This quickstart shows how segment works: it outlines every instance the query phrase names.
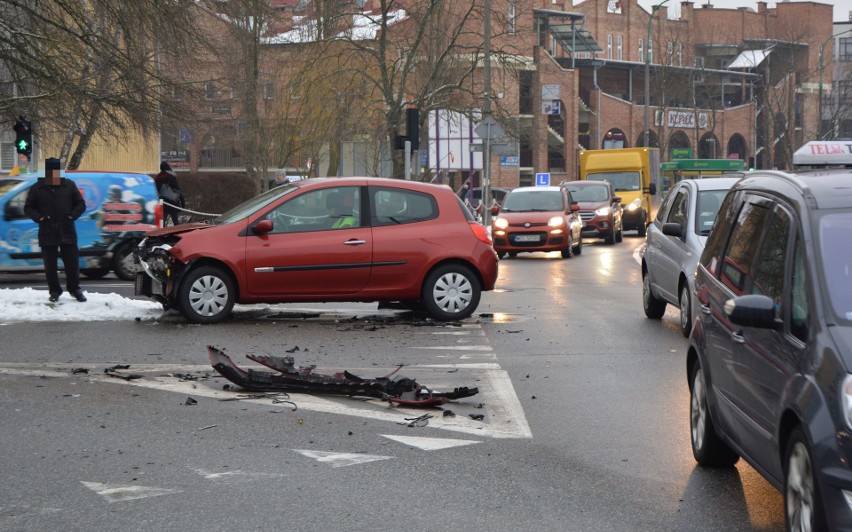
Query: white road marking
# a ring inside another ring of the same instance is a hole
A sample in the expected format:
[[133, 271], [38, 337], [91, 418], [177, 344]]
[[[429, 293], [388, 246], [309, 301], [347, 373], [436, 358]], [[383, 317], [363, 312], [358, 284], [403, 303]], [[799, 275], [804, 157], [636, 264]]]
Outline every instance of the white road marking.
[[137, 485], [114, 484], [90, 482], [80, 481], [83, 485], [105, 498], [110, 503], [122, 501], [138, 499], [176, 493], [180, 493], [180, 490], [141, 486]]
[[383, 437], [411, 446], [427, 451], [437, 450], [455, 447], [464, 446], [481, 443], [481, 441], [444, 438], [434, 438], [407, 436], [402, 436], [382, 434]]
[[391, 456], [370, 455], [355, 453], [340, 453], [324, 451], [318, 451], [302, 449], [292, 449], [297, 452], [307, 457], [312, 458], [320, 462], [329, 464], [333, 467], [343, 467], [377, 461], [385, 460], [395, 458]]
[[204, 478], [210, 480], [215, 480], [233, 477], [250, 478], [261, 478], [282, 477], [286, 475], [276, 473], [254, 472], [247, 472], [239, 470], [229, 471], [214, 472], [198, 468], [192, 468], [192, 470]]
[[[418, 366], [406, 366], [405, 371], [408, 376], [436, 391], [450, 390], [459, 386], [477, 386], [480, 394], [459, 402], [446, 403], [446, 409], [469, 408], [471, 404], [482, 403], [482, 408], [475, 411], [486, 415], [483, 421], [474, 420], [465, 415], [434, 417], [429, 420], [429, 427], [492, 438], [531, 438], [532, 434], [508, 374], [495, 363], [471, 363], [467, 364], [442, 364]], [[83, 381], [135, 386], [171, 392], [196, 398], [203, 397], [219, 400], [235, 398], [238, 393], [213, 388], [213, 379], [185, 381], [168, 374], [207, 374], [221, 382], [226, 380], [208, 365], [139, 364], [131, 366], [125, 373], [141, 374], [142, 378], [128, 381], [111, 377], [97, 369], [92, 369], [90, 374], [70, 374], [71, 368], [101, 366], [79, 362], [72, 364], [28, 364], [20, 363], [0, 365], [0, 374], [58, 377]], [[365, 418], [397, 424], [408, 418], [418, 417], [424, 413], [422, 409], [399, 407], [378, 399], [351, 399], [340, 396], [317, 396], [305, 394], [289, 393], [290, 400], [297, 404], [298, 411], [309, 411]], [[241, 398], [241, 403], [251, 403], [268, 407], [270, 398]], [[353, 368], [348, 371], [359, 375], [379, 372], [374, 368], [360, 370]], [[330, 373], [334, 372], [317, 368], [315, 373]], [[261, 366], [245, 365], [254, 369], [267, 370]]]
[[409, 349], [443, 350], [454, 351], [481, 351], [483, 352], [488, 351], [488, 352], [492, 351], [491, 345], [456, 345], [454, 346], [409, 346]]

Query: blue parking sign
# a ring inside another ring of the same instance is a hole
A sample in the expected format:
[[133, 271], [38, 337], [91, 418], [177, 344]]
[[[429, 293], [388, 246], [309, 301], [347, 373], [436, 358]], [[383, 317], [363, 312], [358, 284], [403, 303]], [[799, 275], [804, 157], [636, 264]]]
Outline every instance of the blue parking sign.
[[535, 186], [550, 186], [550, 173], [535, 173]]

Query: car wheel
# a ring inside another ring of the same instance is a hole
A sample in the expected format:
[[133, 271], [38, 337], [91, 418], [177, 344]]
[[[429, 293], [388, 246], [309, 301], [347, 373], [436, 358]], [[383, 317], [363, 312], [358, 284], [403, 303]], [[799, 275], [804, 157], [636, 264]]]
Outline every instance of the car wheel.
[[136, 242], [130, 241], [120, 245], [114, 252], [112, 266], [115, 273], [118, 278], [125, 281], [130, 281], [135, 279], [137, 273], [141, 270], [141, 266], [137, 261], [133, 253]]
[[637, 230], [637, 235], [640, 237], [645, 237], [646, 235], [646, 226], [644, 223], [640, 223], [640, 224]]
[[107, 268], [88, 268], [81, 270], [81, 273], [88, 278], [95, 279], [100, 279], [106, 276], [109, 272], [111, 268], [105, 267]]
[[561, 250], [561, 256], [563, 259], [567, 259], [572, 257], [574, 251], [573, 244], [570, 239], [569, 240], [566, 247], [565, 248]]
[[504, 251], [498, 251], [496, 252], [499, 260], [505, 257], [506, 256], [506, 252]]
[[623, 240], [623, 227], [619, 227], [617, 231], [616, 239], [616, 242], [622, 242]]
[[818, 485], [814, 475], [813, 461], [805, 435], [800, 427], [796, 427], [791, 433], [787, 445], [785, 455], [785, 471], [784, 494], [787, 529], [797, 531], [825, 530], [826, 526]]
[[615, 244], [616, 240], [616, 232], [614, 228], [613, 228], [610, 234], [606, 236], [604, 240], [606, 244], [611, 245]]
[[517, 256], [517, 252], [508, 252], [508, 256], [511, 258], [513, 258]]
[[582, 236], [578, 237], [578, 242], [573, 251], [574, 255], [581, 255], [583, 245]]
[[443, 321], [461, 320], [471, 315], [477, 307], [481, 296], [481, 290], [479, 280], [468, 267], [457, 264], [447, 264], [437, 268], [428, 275], [423, 285], [421, 301], [430, 315], [435, 319]]
[[235, 302], [235, 289], [231, 276], [218, 267], [214, 266], [202, 266], [190, 272], [182, 282], [179, 294], [179, 306], [184, 316], [191, 322], [204, 324], [217, 323], [225, 319], [230, 313]]
[[680, 290], [679, 298], [680, 318], [680, 325], [682, 334], [688, 338], [692, 327], [691, 310], [691, 302], [688, 284], [684, 283]]
[[647, 272], [643, 272], [643, 307], [646, 317], [653, 319], [661, 319], [665, 312], [666, 305], [665, 301], [657, 298], [653, 295], [650, 283], [650, 277]]
[[718, 436], [709, 411], [707, 397], [707, 389], [703, 372], [700, 364], [696, 363], [692, 370], [690, 392], [690, 416], [691, 440], [693, 455], [699, 465], [709, 467], [722, 467], [731, 466], [738, 461], [739, 456], [726, 445]]

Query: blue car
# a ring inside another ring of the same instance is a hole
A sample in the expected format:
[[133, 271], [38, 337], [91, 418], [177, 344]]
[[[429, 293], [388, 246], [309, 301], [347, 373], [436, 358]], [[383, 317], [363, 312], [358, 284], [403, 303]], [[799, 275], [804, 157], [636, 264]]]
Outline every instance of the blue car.
[[[146, 174], [113, 172], [62, 171], [62, 177], [72, 180], [78, 187], [86, 203], [86, 210], [76, 223], [81, 272], [89, 278], [100, 278], [112, 271], [122, 280], [133, 280], [140, 266], [134, 261], [133, 250], [144, 233], [162, 226], [162, 212], [153, 178]], [[42, 172], [0, 179], [0, 272], [34, 272], [43, 271], [41, 250], [38, 244], [38, 225], [23, 213], [28, 190], [43, 176]]]

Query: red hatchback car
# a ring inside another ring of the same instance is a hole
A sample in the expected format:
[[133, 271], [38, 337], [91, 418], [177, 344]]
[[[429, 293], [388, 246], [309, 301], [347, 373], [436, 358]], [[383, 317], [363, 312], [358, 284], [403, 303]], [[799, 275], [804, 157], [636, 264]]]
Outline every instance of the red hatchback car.
[[235, 303], [342, 302], [400, 301], [408, 306], [424, 308], [435, 320], [460, 320], [472, 315], [479, 303], [482, 291], [493, 290], [498, 275], [497, 258], [486, 231], [448, 186], [385, 178], [317, 178], [279, 186], [241, 204], [208, 223], [187, 224], [148, 232], [135, 252], [144, 270], [137, 276], [136, 293], [160, 301], [166, 309], [177, 308], [190, 322], [213, 323], [226, 319]]
[[555, 186], [530, 186], [512, 189], [506, 196], [496, 213], [492, 225], [493, 245], [500, 259], [507, 254], [512, 258], [521, 252], [544, 252], [559, 251], [564, 259], [582, 253], [582, 233], [583, 223], [578, 213], [580, 207], [566, 188]]

